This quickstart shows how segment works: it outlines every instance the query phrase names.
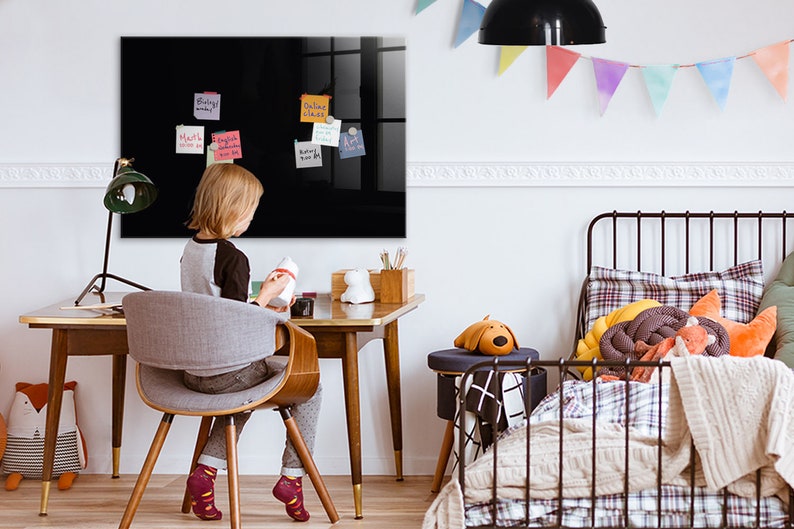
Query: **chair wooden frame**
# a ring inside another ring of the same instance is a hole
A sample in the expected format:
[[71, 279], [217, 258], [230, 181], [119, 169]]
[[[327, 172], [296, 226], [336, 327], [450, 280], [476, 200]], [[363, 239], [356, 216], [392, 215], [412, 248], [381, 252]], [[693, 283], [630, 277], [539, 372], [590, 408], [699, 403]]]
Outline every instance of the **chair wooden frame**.
[[[319, 364], [315, 340], [312, 335], [288, 321], [276, 327], [277, 354], [287, 354], [288, 358], [283, 377], [277, 386], [268, 394], [253, 402], [233, 409], [215, 410], [211, 413], [197, 412], [166, 408], [146, 398], [140, 386], [140, 364], [136, 368], [136, 383], [141, 400], [154, 409], [164, 413], [119, 525], [120, 529], [129, 528], [149, 481], [175, 415], [202, 416], [191, 466], [191, 471], [196, 467], [198, 457], [207, 441], [214, 416], [225, 416], [225, 424], [227, 455], [227, 470], [230, 511], [230, 522], [232, 529], [239, 529], [241, 525], [237, 440], [233, 414], [262, 407], [274, 407], [279, 410], [290, 438], [317, 493], [331, 523], [336, 523], [340, 518], [308, 448], [290, 411], [290, 405], [305, 402], [313, 395], [319, 384]], [[186, 491], [181, 512], [190, 513], [190, 497]]]

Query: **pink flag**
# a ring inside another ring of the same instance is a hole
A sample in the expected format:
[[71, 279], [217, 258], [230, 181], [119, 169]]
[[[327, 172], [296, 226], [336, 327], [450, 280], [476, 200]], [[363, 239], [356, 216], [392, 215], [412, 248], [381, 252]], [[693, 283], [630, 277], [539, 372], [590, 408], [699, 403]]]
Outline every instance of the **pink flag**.
[[597, 88], [599, 102], [601, 115], [605, 113], [607, 107], [616, 90], [629, 67], [628, 63], [615, 62], [596, 58], [592, 58], [593, 65]]
[[577, 61], [582, 54], [557, 46], [546, 46], [547, 90], [547, 99], [549, 99]]
[[789, 52], [789, 40], [754, 51], [751, 55], [761, 69], [775, 88], [784, 101], [787, 101], [788, 78]]

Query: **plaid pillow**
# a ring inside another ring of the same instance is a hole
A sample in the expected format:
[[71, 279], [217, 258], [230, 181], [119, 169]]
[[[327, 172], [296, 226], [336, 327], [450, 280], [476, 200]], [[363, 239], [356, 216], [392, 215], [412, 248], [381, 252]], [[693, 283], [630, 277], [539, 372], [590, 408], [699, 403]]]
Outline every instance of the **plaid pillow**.
[[756, 315], [764, 288], [763, 266], [761, 260], [754, 260], [733, 266], [721, 272], [694, 273], [680, 276], [666, 277], [653, 273], [614, 269], [595, 266], [590, 271], [586, 293], [585, 317], [587, 330], [591, 328], [596, 319], [630, 303], [643, 299], [653, 299], [665, 305], [669, 305], [688, 311], [694, 303], [713, 289], [717, 289], [722, 302], [722, 317], [741, 323], [750, 322]]

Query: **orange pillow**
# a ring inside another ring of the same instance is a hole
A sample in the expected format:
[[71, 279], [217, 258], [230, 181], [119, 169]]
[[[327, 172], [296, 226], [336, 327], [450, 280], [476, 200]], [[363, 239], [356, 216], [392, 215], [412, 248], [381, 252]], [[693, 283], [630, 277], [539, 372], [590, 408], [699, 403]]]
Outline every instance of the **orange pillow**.
[[722, 325], [727, 331], [730, 341], [729, 355], [733, 356], [748, 357], [763, 355], [776, 329], [777, 307], [771, 306], [763, 310], [749, 323], [741, 323], [729, 320], [721, 317], [721, 303], [718, 291], [714, 289], [704, 296], [693, 305], [689, 312], [692, 316], [706, 317]]

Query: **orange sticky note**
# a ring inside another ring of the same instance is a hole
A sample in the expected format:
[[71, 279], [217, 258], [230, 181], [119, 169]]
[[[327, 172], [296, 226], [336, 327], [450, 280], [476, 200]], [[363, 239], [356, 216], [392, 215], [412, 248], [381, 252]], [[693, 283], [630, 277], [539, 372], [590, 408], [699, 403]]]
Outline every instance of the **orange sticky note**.
[[329, 114], [329, 108], [331, 96], [327, 95], [319, 95], [303, 94], [300, 98], [301, 103], [300, 108], [300, 122], [325, 123], [326, 119]]

